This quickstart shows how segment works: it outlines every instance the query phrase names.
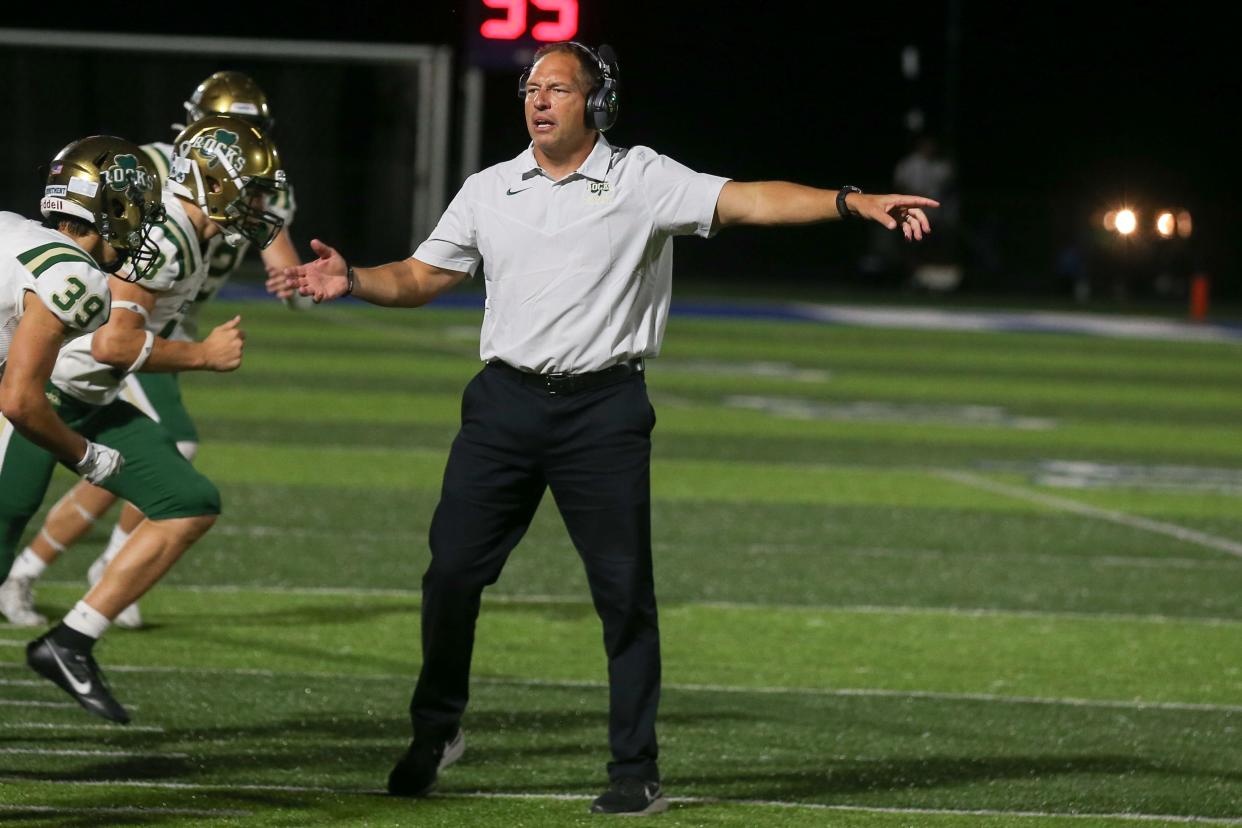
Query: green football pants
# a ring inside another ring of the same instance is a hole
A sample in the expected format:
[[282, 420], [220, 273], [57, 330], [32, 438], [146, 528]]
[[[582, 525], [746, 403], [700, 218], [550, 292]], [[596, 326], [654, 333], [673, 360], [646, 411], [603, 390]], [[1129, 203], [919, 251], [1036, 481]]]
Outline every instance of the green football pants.
[[[118, 400], [101, 407], [82, 402], [49, 385], [49, 397], [58, 413], [69, 426], [87, 438], [120, 451], [125, 461], [121, 471], [104, 482], [103, 487], [139, 508], [147, 517], [156, 520], [220, 513], [220, 495], [214, 484], [198, 471], [180, 454], [172, 436], [159, 424], [128, 403]], [[40, 507], [48, 489], [56, 462], [54, 456], [19, 435], [10, 423], [0, 418], [0, 574], [7, 574], [27, 523]]]

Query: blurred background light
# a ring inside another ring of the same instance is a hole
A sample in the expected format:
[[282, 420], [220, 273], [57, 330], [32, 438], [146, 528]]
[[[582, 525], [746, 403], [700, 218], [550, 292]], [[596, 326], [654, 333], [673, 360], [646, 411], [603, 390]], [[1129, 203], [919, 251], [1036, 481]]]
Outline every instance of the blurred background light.
[[1178, 235], [1182, 238], [1189, 238], [1192, 232], [1193, 225], [1191, 215], [1189, 211], [1183, 210], [1177, 215], [1176, 224], [1176, 230]]
[[1163, 238], [1171, 238], [1175, 233], [1176, 221], [1173, 213], [1168, 211], [1162, 211], [1158, 216], [1156, 220], [1155, 227], [1158, 234]]
[[1117, 232], [1124, 236], [1128, 236], [1135, 232], [1137, 225], [1137, 216], [1133, 210], [1126, 208], [1117, 212], [1115, 220], [1115, 225]]

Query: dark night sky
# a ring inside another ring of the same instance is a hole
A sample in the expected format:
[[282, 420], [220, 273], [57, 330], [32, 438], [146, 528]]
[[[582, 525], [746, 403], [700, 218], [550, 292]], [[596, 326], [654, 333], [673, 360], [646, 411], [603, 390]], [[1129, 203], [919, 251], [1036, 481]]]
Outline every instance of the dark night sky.
[[[1238, 100], [1235, 33], [1204, 3], [1005, 3], [959, 0], [955, 143], [966, 215], [1001, 227], [1009, 245], [1031, 245], [1016, 256], [1035, 269], [1078, 221], [1123, 197], [1148, 197], [1193, 208], [1215, 269], [1227, 280], [1242, 258], [1236, 255], [1224, 221], [1238, 176], [1226, 116]], [[920, 4], [663, 2], [582, 0], [581, 40], [613, 43], [623, 66], [623, 115], [609, 138], [621, 144], [647, 143], [695, 168], [741, 179], [787, 178], [828, 187], [853, 182], [870, 190], [887, 190], [893, 163], [909, 146], [901, 116], [913, 101], [926, 108], [933, 128], [946, 126], [949, 0]], [[246, 31], [237, 30], [234, 15], [198, 14], [180, 33], [448, 43], [461, 46], [465, 2], [383, 2], [354, 3], [356, 14], [343, 14], [341, 4], [305, 4], [264, 24], [248, 13]], [[841, 239], [831, 230], [794, 229], [775, 239], [753, 231], [740, 242], [722, 242], [710, 256], [688, 247], [690, 264], [709, 269], [726, 259], [757, 267], [792, 246], [807, 252], [785, 257], [793, 271], [812, 270], [823, 255], [815, 246]], [[496, 73], [489, 79], [485, 163], [515, 155], [526, 142], [512, 73]], [[923, 53], [924, 76], [913, 86], [899, 75], [899, 51], [911, 43]], [[44, 12], [6, 12], [5, 25], [52, 26]], [[133, 19], [135, 30], [167, 32], [173, 22], [162, 14]]]

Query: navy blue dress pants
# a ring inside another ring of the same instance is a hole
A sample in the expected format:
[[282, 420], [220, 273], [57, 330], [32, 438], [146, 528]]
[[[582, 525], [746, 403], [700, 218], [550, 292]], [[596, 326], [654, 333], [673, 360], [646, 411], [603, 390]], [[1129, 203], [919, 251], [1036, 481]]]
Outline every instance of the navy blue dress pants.
[[441, 496], [430, 530], [431, 563], [422, 580], [422, 667], [410, 708], [416, 740], [445, 738], [453, 734], [467, 705], [474, 634], [483, 588], [496, 582], [508, 556], [527, 530], [546, 488], [550, 490], [586, 571], [594, 606], [602, 622], [610, 691], [608, 736], [612, 759], [607, 768], [611, 779], [629, 776], [658, 781], [655, 723], [660, 691], [660, 655], [650, 536], [650, 435], [656, 421], [641, 371], [603, 387], [553, 394], [506, 366], [488, 365], [469, 382], [462, 399], [462, 425], [449, 454]]

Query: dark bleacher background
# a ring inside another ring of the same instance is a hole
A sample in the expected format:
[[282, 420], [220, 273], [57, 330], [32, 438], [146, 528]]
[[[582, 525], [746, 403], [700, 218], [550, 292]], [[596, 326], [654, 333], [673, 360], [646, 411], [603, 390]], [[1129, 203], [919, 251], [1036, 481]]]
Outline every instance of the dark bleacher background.
[[[917, 104], [957, 159], [963, 220], [958, 246], [966, 295], [1068, 297], [1071, 289], [1057, 266], [1066, 249], [1080, 248], [1099, 285], [1095, 297], [1118, 303], [1148, 299], [1178, 307], [1185, 283], [1156, 287], [1157, 270], [1209, 272], [1218, 298], [1242, 298], [1238, 236], [1231, 223], [1239, 176], [1228, 120], [1240, 92], [1231, 30], [1207, 4], [995, 3], [961, 0], [896, 5], [793, 2], [750, 4], [582, 0], [581, 39], [612, 42], [621, 56], [625, 86], [622, 118], [610, 138], [621, 144], [646, 143], [696, 168], [742, 179], [787, 178], [824, 186], [854, 183], [872, 191], [889, 189], [893, 165], [911, 146], [903, 114]], [[300, 229], [358, 245], [368, 258], [388, 259], [408, 252], [411, 126], [406, 102], [414, 87], [398, 71], [228, 60], [253, 73], [270, 91], [280, 122], [278, 133], [301, 199]], [[10, 117], [0, 148], [5, 160], [0, 198], [9, 210], [29, 204], [30, 168], [58, 141], [86, 131], [114, 130], [143, 140], [163, 136], [191, 87], [219, 63], [77, 55], [7, 49], [0, 56], [0, 110]], [[677, 278], [735, 287], [784, 285], [901, 291], [909, 288], [901, 273], [863, 274], [858, 265], [873, 241], [861, 227], [830, 226], [776, 231], [734, 230], [711, 242], [679, 243]], [[126, 21], [134, 31], [446, 44], [462, 50], [465, 2], [379, 2], [351, 6], [307, 4], [295, 11], [238, 17], [188, 8]], [[1139, 242], [1121, 251], [1097, 230], [1098, 214], [1128, 199], [1142, 204], [1190, 208], [1196, 234], [1178, 249]], [[488, 75], [482, 161], [492, 164], [519, 152], [527, 140], [514, 90], [517, 68]], [[66, 15], [59, 8], [6, 10], [6, 26], [62, 26]], [[901, 77], [900, 50], [917, 45], [924, 69], [917, 83]], [[454, 158], [448, 190], [459, 182]]]

